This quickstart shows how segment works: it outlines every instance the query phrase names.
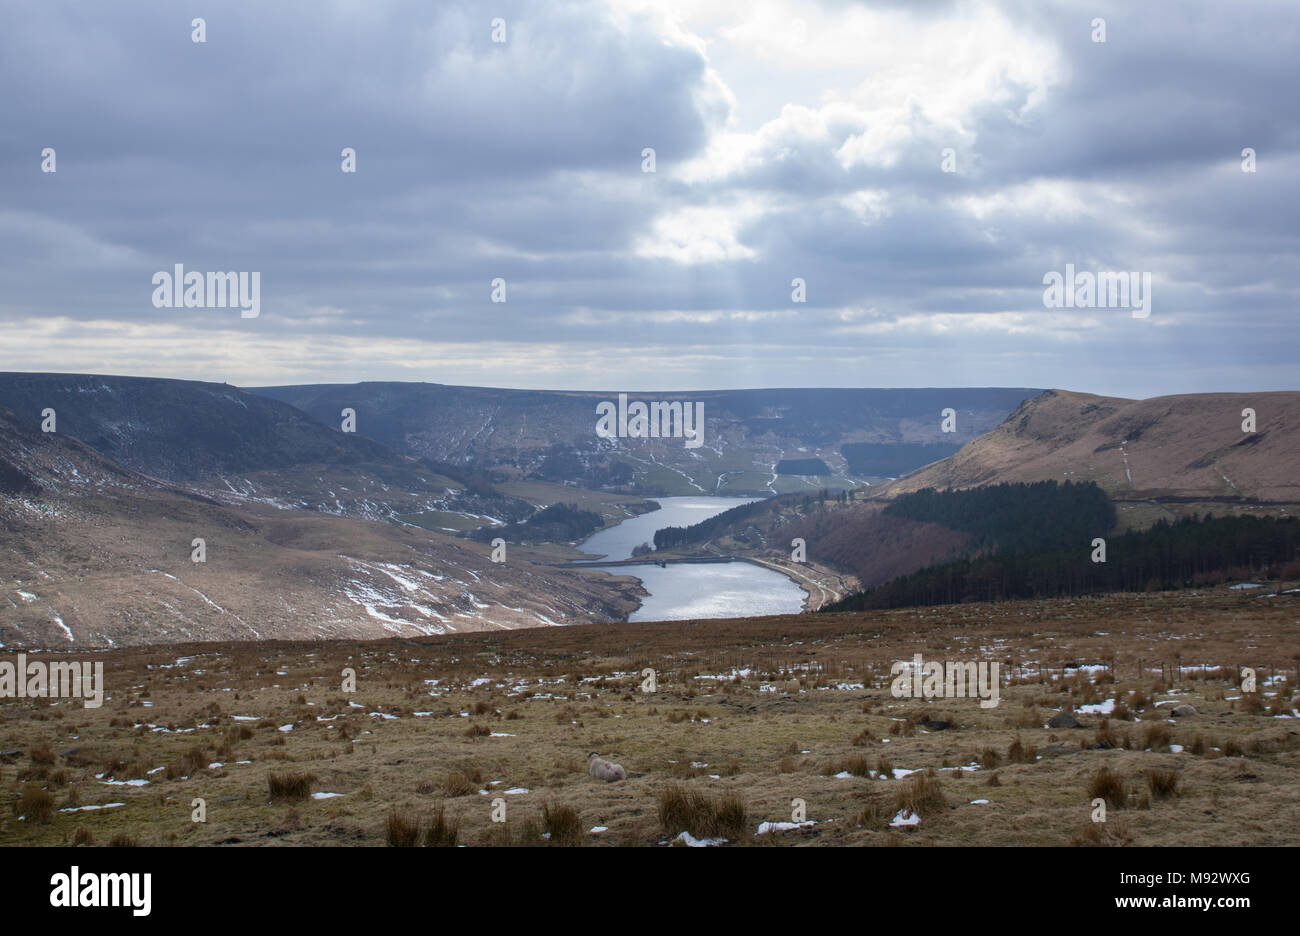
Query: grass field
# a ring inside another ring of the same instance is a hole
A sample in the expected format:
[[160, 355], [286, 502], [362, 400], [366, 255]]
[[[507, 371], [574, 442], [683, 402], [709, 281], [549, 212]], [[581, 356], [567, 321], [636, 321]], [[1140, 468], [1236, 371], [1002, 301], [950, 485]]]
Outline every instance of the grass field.
[[[1295, 698], [1300, 595], [1213, 591], [741, 620], [597, 625], [388, 641], [211, 644], [105, 652], [106, 702], [95, 710], [76, 700], [2, 700], [0, 712], [0, 841], [5, 844], [322, 845], [446, 844], [660, 845], [683, 833], [736, 845], [1298, 844], [1300, 743]], [[928, 659], [1002, 663], [1001, 704], [982, 709], [975, 699], [901, 700], [889, 692], [890, 664], [919, 653]], [[590, 750], [624, 765], [630, 777], [604, 784], [586, 774]], [[792, 822], [800, 799], [809, 825], [758, 834], [762, 822]], [[1052, 715], [1073, 708], [1083, 728], [1045, 728]], [[1255, 667], [1258, 692], [1241, 692], [1237, 666]], [[1106, 822], [1092, 822], [1096, 797], [1109, 800]], [[1171, 719], [1172, 705], [1194, 705], [1197, 715]], [[355, 692], [343, 692], [344, 669], [355, 670]], [[655, 692], [642, 691], [646, 669], [655, 671]], [[206, 822], [192, 821], [201, 798]]]

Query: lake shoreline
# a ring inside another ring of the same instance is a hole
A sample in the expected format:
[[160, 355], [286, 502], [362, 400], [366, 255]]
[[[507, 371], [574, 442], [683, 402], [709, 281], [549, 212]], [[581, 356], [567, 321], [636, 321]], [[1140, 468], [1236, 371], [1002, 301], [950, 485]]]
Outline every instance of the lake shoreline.
[[[610, 575], [637, 579], [645, 596], [627, 618], [630, 623], [650, 605], [652, 615], [661, 603], [665, 620], [682, 619], [686, 616], [711, 618], [734, 612], [734, 606], [750, 605], [746, 613], [757, 615], [806, 612], [824, 600], [825, 594], [814, 597], [816, 587], [778, 564], [747, 556], [725, 556], [713, 554], [677, 554], [635, 553], [643, 544], [652, 543], [658, 529], [701, 522], [732, 508], [761, 498], [737, 498], [702, 495], [656, 499], [661, 509], [632, 518], [598, 532], [576, 547], [582, 554], [599, 558], [575, 559], [566, 564], [571, 568], [590, 568]], [[664, 574], [670, 566], [685, 566], [696, 570], [669, 579]], [[705, 565], [720, 566], [714, 576], [698, 568]], [[780, 585], [758, 571], [778, 573]]]

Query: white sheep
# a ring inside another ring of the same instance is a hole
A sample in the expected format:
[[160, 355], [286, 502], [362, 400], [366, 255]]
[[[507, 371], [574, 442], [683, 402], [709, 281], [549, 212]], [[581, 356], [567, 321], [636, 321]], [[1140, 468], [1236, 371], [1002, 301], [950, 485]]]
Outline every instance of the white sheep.
[[601, 758], [596, 752], [590, 752], [589, 757], [589, 773], [593, 778], [611, 782], [627, 779], [627, 773], [623, 766]]

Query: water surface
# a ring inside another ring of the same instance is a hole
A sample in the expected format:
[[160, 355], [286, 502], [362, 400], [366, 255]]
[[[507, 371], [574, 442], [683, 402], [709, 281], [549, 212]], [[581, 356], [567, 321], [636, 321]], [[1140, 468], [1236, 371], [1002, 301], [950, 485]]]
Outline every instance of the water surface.
[[751, 502], [760, 498], [689, 496], [651, 498], [662, 506], [659, 510], [627, 519], [614, 526], [595, 533], [578, 547], [584, 552], [596, 554], [592, 558], [619, 560], [632, 558], [632, 551], [636, 546], [646, 543], [653, 545], [654, 532], [669, 527], [683, 527], [693, 525], [734, 507]]
[[[650, 594], [628, 619], [632, 621], [702, 619], [796, 613], [802, 610], [805, 592], [782, 573], [744, 561], [712, 563], [678, 563], [662, 568], [653, 564], [605, 568], [612, 574], [636, 576]], [[606, 560], [631, 559], [633, 547], [652, 542], [655, 531], [663, 528], [689, 526], [756, 498], [684, 496], [656, 498], [662, 509], [628, 519], [593, 535], [579, 547], [583, 552], [599, 554]]]

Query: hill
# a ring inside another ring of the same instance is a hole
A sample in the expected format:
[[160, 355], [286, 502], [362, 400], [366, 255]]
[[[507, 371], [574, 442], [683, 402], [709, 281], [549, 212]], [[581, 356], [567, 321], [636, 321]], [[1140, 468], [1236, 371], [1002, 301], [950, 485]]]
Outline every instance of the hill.
[[[513, 476], [649, 495], [712, 493], [763, 495], [828, 487], [846, 488], [886, 476], [870, 473], [883, 466], [901, 471], [915, 468], [992, 428], [1036, 390], [999, 388], [915, 389], [768, 389], [629, 394], [629, 401], [702, 402], [705, 426], [702, 446], [686, 449], [682, 439], [601, 438], [596, 435], [597, 403], [618, 401], [618, 393], [513, 390], [406, 383], [371, 383], [253, 388], [253, 392], [294, 405], [324, 423], [336, 422], [345, 407], [357, 411], [357, 431], [404, 454], [481, 467]], [[900, 448], [893, 458], [864, 457], [861, 448], [842, 451], [855, 443]], [[956, 410], [956, 433], [941, 431], [941, 414], [946, 407]], [[825, 475], [807, 474], [819, 460], [825, 465]]]
[[501, 494], [481, 472], [401, 455], [385, 445], [316, 420], [291, 405], [227, 385], [183, 380], [92, 375], [0, 373], [0, 406], [10, 409], [26, 425], [39, 427], [45, 410], [54, 409], [58, 434], [76, 438], [119, 465], [156, 478], [177, 482], [227, 504], [261, 504], [282, 508], [297, 508], [370, 519], [390, 519], [429, 511], [452, 512], [507, 522], [526, 518], [533, 510], [526, 501]]
[[[791, 544], [797, 537], [806, 543], [806, 565], [826, 580], [834, 573], [849, 587], [867, 588], [919, 570], [993, 548], [1036, 549], [1055, 544], [1019, 542], [1007, 523], [1024, 530], [1061, 521], [1055, 507], [1041, 518], [1017, 517], [1017, 511], [1032, 509], [1032, 499], [1013, 490], [999, 500], [997, 486], [1065, 482], [1096, 486], [1112, 503], [1118, 532], [1144, 530], [1159, 522], [1206, 514], [1287, 517], [1300, 513], [1300, 481], [1293, 470], [1300, 461], [1300, 393], [1208, 394], [1162, 397], [1139, 401], [1052, 390], [1024, 402], [1001, 424], [947, 457], [896, 480], [857, 491], [790, 495], [724, 513], [687, 530], [666, 532], [656, 540], [661, 547], [747, 556], [790, 568]], [[986, 498], [933, 497], [924, 511], [886, 509], [925, 489], [943, 492], [974, 488], [988, 492]], [[1257, 431], [1244, 433], [1242, 409], [1255, 409]], [[1109, 531], [1112, 523], [1089, 521], [1098, 534]]]
[[[1226, 504], [1280, 505], [1300, 503], [1300, 480], [1294, 469], [1300, 462], [1300, 392], [1190, 394], [1135, 401], [1052, 389], [1024, 403], [999, 426], [968, 444], [953, 455], [889, 484], [884, 493], [890, 496], [931, 487], [939, 489], [1021, 481], [1059, 480], [1092, 481], [1117, 500], [1154, 499]], [[1243, 432], [1243, 409], [1256, 411], [1256, 432]]]
[[[636, 606], [636, 586], [626, 579], [612, 580], [600, 573], [553, 568], [531, 562], [525, 550], [511, 550], [503, 563], [492, 562], [489, 547], [398, 524], [376, 522], [248, 501], [234, 507], [197, 490], [121, 466], [83, 442], [60, 433], [41, 433], [31, 420], [0, 409], [0, 644], [6, 647], [106, 647], [194, 640], [403, 636], [620, 619]], [[203, 539], [203, 562], [195, 562], [195, 539]]]

